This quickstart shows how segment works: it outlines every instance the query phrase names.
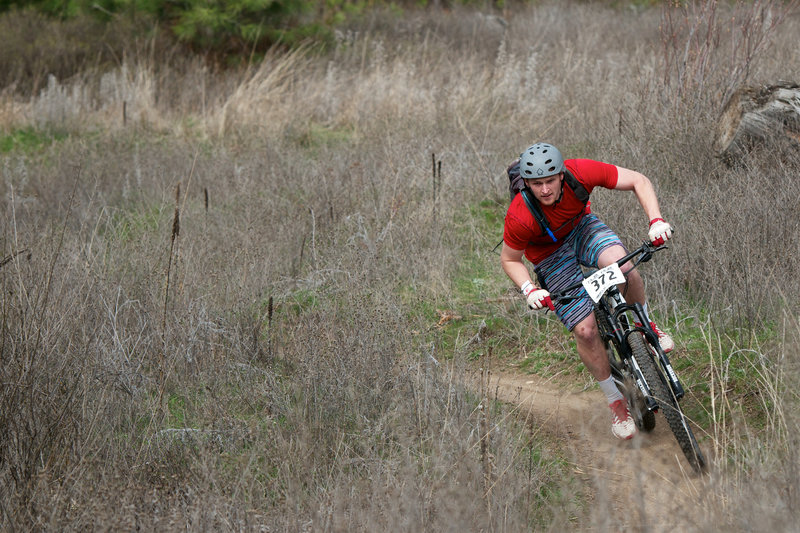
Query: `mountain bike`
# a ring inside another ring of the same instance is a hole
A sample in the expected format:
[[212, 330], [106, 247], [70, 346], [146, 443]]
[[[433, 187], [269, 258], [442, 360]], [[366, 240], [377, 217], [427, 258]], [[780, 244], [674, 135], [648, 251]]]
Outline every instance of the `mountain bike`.
[[642, 305], [638, 303], [627, 303], [617, 285], [627, 281], [620, 267], [632, 259], [634, 268], [652, 258], [653, 254], [668, 247], [662, 245], [657, 247], [645, 241], [641, 246], [616, 262], [606, 267], [586, 273], [583, 280], [551, 294], [552, 301], [565, 302], [586, 297], [586, 292], [594, 303], [594, 311], [600, 335], [606, 347], [613, 378], [628, 402], [630, 412], [639, 430], [650, 433], [656, 426], [656, 411], [662, 413], [688, 461], [696, 472], [705, 471], [706, 463], [687, 418], [681, 410], [679, 400], [685, 395], [685, 391], [666, 354], [661, 347], [657, 336], [650, 327]]

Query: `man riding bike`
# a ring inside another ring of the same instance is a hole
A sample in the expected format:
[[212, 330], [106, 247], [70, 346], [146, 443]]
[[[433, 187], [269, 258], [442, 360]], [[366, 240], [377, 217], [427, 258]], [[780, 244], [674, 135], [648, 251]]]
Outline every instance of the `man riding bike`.
[[[514, 196], [505, 218], [501, 265], [506, 274], [520, 288], [531, 309], [538, 310], [548, 307], [553, 310], [575, 338], [579, 356], [606, 396], [612, 412], [612, 434], [621, 439], [631, 439], [637, 431], [625, 399], [612, 379], [605, 347], [600, 337], [593, 312], [593, 304], [588, 296], [562, 304], [550, 302], [550, 291], [558, 291], [584, 278], [579, 264], [600, 269], [625, 256], [627, 252], [617, 235], [589, 210], [588, 195], [595, 186], [624, 191], [633, 191], [650, 222], [648, 237], [657, 246], [671, 238], [672, 228], [662, 218], [656, 195], [650, 180], [639, 172], [589, 159], [564, 159], [558, 149], [549, 144], [540, 142], [529, 147], [520, 156], [519, 167], [520, 176], [528, 190]], [[641, 303], [647, 313], [643, 281], [639, 273], [627, 262], [622, 268], [628, 282], [619, 286], [627, 301]], [[650, 325], [666, 353], [674, 348], [673, 340], [650, 320]], [[542, 287], [537, 287], [523, 261], [523, 256], [530, 261]]]

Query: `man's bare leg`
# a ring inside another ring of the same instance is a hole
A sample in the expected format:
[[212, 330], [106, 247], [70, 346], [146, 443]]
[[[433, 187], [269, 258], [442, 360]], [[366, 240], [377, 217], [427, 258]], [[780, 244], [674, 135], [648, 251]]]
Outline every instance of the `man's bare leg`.
[[587, 318], [578, 323], [573, 330], [579, 356], [584, 364], [592, 375], [597, 381], [607, 400], [613, 414], [612, 427], [612, 434], [621, 439], [631, 439], [636, 433], [636, 427], [628, 409], [627, 403], [611, 377], [610, 366], [604, 343], [600, 337], [594, 314], [590, 314]]
[[589, 316], [577, 324], [573, 329], [573, 334], [576, 341], [577, 349], [579, 356], [589, 372], [597, 381], [603, 381], [610, 376], [610, 366], [604, 344], [599, 334], [594, 314], [590, 314]]

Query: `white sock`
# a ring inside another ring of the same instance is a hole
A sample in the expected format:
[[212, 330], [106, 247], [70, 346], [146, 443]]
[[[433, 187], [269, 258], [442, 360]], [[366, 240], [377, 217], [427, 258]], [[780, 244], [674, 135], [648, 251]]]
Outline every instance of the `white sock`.
[[611, 376], [605, 380], [598, 382], [599, 386], [606, 396], [608, 401], [609, 405], [615, 402], [624, 398], [623, 396], [617, 387]]

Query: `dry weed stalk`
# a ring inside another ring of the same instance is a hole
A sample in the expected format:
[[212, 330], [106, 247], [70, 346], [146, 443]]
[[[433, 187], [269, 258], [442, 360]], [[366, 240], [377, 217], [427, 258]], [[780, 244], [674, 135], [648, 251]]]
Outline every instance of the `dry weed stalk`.
[[[732, 7], [733, 12], [730, 18], [725, 13], [720, 21], [719, 0], [705, 0], [701, 2], [665, 2], [662, 11], [661, 37], [664, 67], [663, 82], [666, 87], [674, 85], [678, 99], [696, 93], [703, 94], [709, 86], [716, 82], [722, 87], [717, 96], [718, 102], [724, 102], [749, 78], [757, 58], [769, 48], [778, 28], [800, 5], [799, 1], [757, 0], [750, 2], [738, 2]], [[729, 58], [721, 57], [729, 49]]]
[[481, 463], [483, 471], [483, 494], [486, 504], [487, 512], [491, 518], [492, 510], [492, 491], [494, 484], [493, 458], [490, 449], [490, 422], [489, 417], [490, 405], [489, 407], [490, 395], [489, 387], [491, 376], [491, 371], [490, 367], [492, 355], [492, 347], [490, 346], [484, 355], [481, 371], [481, 406], [480, 431], [480, 451]]
[[29, 251], [27, 248], [23, 248], [25, 249], [19, 250], [10, 254], [1, 260], [0, 261], [0, 269], [2, 269], [6, 264], [10, 262], [16, 257], [20, 255]]
[[172, 266], [174, 261], [176, 242], [180, 234], [180, 182], [176, 185], [175, 192], [175, 206], [170, 238], [170, 247], [165, 278], [164, 299], [161, 328], [162, 346], [159, 355], [159, 369], [160, 374], [159, 385], [159, 405], [162, 405], [164, 389], [166, 384], [166, 378], [167, 374], [166, 365], [167, 338], [166, 333], [168, 305], [169, 301], [170, 287]]
[[268, 311], [267, 315], [268, 323], [268, 328], [267, 332], [268, 338], [268, 348], [267, 352], [269, 362], [273, 361], [272, 343], [272, 339], [273, 335], [272, 331], [273, 317], [273, 297], [271, 294], [268, 301]]
[[167, 326], [167, 319], [171, 282], [173, 278], [172, 273], [173, 264], [177, 265], [178, 259], [178, 239], [181, 229], [180, 212], [184, 209], [188, 196], [188, 190], [193, 177], [199, 151], [196, 151], [192, 163], [187, 180], [187, 188], [181, 203], [181, 184], [179, 181], [175, 188], [175, 206], [170, 237], [170, 245], [167, 268], [165, 276], [164, 301], [162, 315], [161, 329], [162, 339], [162, 349], [160, 353], [160, 370], [159, 405], [163, 399], [163, 394], [168, 374], [166, 360], [167, 340], [166, 336]]
[[[441, 160], [437, 161], [435, 153], [431, 153], [432, 161], [432, 210], [434, 227], [436, 225], [437, 217], [437, 206], [439, 194], [439, 190], [441, 186]], [[436, 234], [435, 229], [433, 234]]]
[[[39, 312], [38, 321], [41, 324], [44, 320], [44, 316], [48, 308], [56, 262], [60, 256], [62, 249], [69, 219], [71, 215], [79, 182], [82, 168], [78, 167], [76, 171], [75, 179], [69, 199], [66, 213], [64, 218], [59, 237], [51, 263], [48, 271], [42, 304]], [[37, 327], [37, 336], [31, 356], [35, 356], [38, 351], [42, 338], [43, 327]]]

